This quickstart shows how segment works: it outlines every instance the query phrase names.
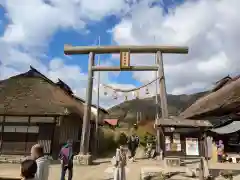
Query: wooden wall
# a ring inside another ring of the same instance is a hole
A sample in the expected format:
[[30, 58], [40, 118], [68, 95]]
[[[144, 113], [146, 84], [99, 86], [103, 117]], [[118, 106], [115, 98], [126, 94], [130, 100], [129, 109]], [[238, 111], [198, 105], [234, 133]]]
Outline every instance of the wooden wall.
[[52, 139], [55, 125], [55, 121], [54, 117], [40, 117], [18, 116], [0, 116], [0, 125], [1, 123], [0, 136], [1, 141], [0, 152], [3, 154], [29, 154], [31, 148], [34, 144], [39, 143], [44, 146], [44, 150], [46, 154], [51, 154]]
[[[43, 145], [45, 154], [49, 154], [54, 155], [56, 159], [62, 145], [66, 143], [69, 139], [73, 140], [74, 144], [74, 151], [78, 154], [80, 147], [81, 134], [82, 126], [82, 121], [79, 116], [75, 115], [68, 115], [70, 116], [54, 117], [35, 117], [21, 116], [23, 117], [15, 116], [5, 116], [7, 117], [0, 116], [0, 153], [9, 154], [30, 154], [30, 149], [34, 144], [39, 143]], [[91, 132], [91, 138], [93, 138], [93, 134]], [[91, 142], [89, 146], [92, 146]], [[94, 127], [94, 125], [91, 126]]]
[[60, 151], [60, 147], [64, 144], [69, 140], [73, 140], [73, 147], [75, 152], [77, 153], [79, 152], [81, 136], [82, 125], [82, 121], [79, 116], [73, 115], [69, 115], [71, 116], [66, 116], [61, 118], [60, 122], [59, 131], [59, 138], [58, 136], [59, 142], [59, 149]]

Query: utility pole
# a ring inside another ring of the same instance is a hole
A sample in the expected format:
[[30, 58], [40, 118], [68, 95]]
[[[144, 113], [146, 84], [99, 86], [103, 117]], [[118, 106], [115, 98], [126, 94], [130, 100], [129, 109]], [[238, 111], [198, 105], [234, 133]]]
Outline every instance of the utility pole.
[[[156, 110], [155, 123], [155, 124], [159, 124], [159, 106], [158, 91], [158, 82], [156, 79], [156, 85], [155, 89], [156, 87], [155, 91], [156, 95], [155, 93]], [[160, 135], [160, 129], [158, 128], [156, 129], [157, 143], [156, 150], [158, 155], [160, 155], [160, 149], [161, 151], [160, 144], [161, 146]], [[159, 65], [159, 63], [157, 59], [157, 57], [155, 54], [155, 61], [156, 65]], [[157, 70], [155, 75], [157, 80], [158, 76], [158, 72], [157, 73]]]
[[[98, 134], [99, 136], [99, 125], [98, 127], [99, 119], [99, 114], [100, 116], [99, 112], [100, 96], [100, 71], [98, 71], [97, 84], [97, 113], [95, 125], [95, 155], [96, 157], [98, 153], [99, 141]], [[100, 53], [98, 56], [98, 66], [100, 66]], [[99, 35], [98, 42], [99, 47], [100, 45], [100, 37]]]
[[[156, 93], [155, 98], [156, 105], [156, 109], [155, 124], [160, 124], [159, 108], [160, 107], [159, 105], [158, 90], [158, 82], [156, 79], [155, 93]], [[156, 130], [157, 142], [156, 151], [158, 155], [158, 157], [162, 158], [160, 156], [161, 146], [160, 130], [158, 127]], [[159, 67], [160, 62], [158, 57], [156, 53], [155, 55], [155, 64]], [[155, 76], [157, 80], [158, 77], [159, 79], [159, 68], [158, 71], [155, 72]], [[156, 38], [154, 35], [154, 43], [156, 43]]]

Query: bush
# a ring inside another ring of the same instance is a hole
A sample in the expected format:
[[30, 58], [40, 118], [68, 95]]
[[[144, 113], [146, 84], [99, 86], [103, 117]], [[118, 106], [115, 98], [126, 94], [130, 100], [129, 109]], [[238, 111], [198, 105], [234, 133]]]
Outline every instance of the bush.
[[102, 155], [106, 155], [110, 153], [110, 154], [115, 152], [116, 148], [121, 144], [126, 144], [127, 140], [127, 135], [123, 132], [115, 131], [111, 129], [106, 127], [102, 127], [100, 130], [99, 137], [99, 154]]
[[108, 128], [104, 128], [106, 127], [102, 128], [101, 128], [99, 132], [99, 154], [103, 155], [104, 154], [108, 153], [109, 151], [113, 151], [117, 147], [115, 142], [114, 139], [114, 131], [112, 129]]
[[145, 130], [144, 127], [139, 127], [137, 131], [138, 132], [136, 132], [139, 137], [140, 143], [141, 146], [145, 147], [146, 145], [146, 141], [145, 137], [147, 134], [147, 133], [151, 135], [155, 135], [151, 133], [150, 132]]
[[114, 139], [115, 143], [119, 146], [120, 145], [125, 145], [127, 142], [127, 135], [123, 132], [116, 132], [115, 134], [115, 138]]

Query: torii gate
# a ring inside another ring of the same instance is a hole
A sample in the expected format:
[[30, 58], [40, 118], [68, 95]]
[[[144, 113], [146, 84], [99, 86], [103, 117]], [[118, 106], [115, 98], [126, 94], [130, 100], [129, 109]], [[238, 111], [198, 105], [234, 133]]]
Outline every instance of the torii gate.
[[[159, 80], [160, 86], [160, 98], [161, 106], [162, 118], [166, 119], [170, 116], [168, 115], [167, 98], [163, 62], [162, 54], [165, 53], [184, 54], [188, 54], [188, 47], [168, 46], [78, 46], [64, 45], [64, 53], [67, 55], [89, 54], [88, 71], [88, 87], [86, 91], [86, 100], [85, 104], [81, 138], [80, 153], [76, 157], [78, 164], [86, 164], [88, 165], [92, 163], [92, 159], [90, 153], [89, 155], [90, 127], [91, 109], [92, 99], [93, 79], [94, 71], [158, 71]], [[130, 66], [130, 53], [155, 53], [157, 65], [151, 66]], [[109, 67], [97, 66], [95, 64], [95, 54], [109, 54], [120, 53], [120, 66], [107, 66]], [[161, 130], [157, 129], [157, 144], [160, 148], [160, 131]], [[155, 123], [160, 126], [160, 121], [158, 118]]]

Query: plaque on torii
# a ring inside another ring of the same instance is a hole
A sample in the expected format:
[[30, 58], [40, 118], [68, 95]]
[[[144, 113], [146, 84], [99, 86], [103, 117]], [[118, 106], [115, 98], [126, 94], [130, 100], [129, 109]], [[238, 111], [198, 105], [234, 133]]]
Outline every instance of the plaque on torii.
[[121, 51], [120, 54], [120, 68], [122, 69], [126, 69], [130, 68], [130, 51]]

